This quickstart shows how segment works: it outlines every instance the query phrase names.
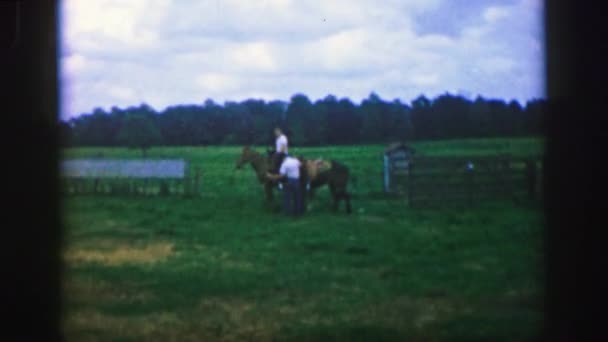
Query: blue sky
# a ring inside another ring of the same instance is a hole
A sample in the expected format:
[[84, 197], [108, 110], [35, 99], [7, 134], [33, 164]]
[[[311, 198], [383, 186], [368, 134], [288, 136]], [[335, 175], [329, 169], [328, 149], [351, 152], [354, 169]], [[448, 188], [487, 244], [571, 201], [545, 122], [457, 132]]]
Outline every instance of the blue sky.
[[543, 9], [542, 0], [479, 1], [475, 0], [384, 0], [378, 6], [374, 0], [63, 0], [61, 10], [61, 117], [66, 118], [92, 112], [94, 108], [123, 107], [145, 103], [160, 111], [170, 105], [202, 103], [209, 98], [220, 103], [254, 98], [287, 100], [296, 93], [304, 93], [314, 100], [331, 94], [358, 102], [374, 91], [386, 100], [399, 99], [407, 103], [421, 94], [432, 97], [448, 92], [473, 98], [478, 96], [524, 102], [534, 98], [545, 97]]

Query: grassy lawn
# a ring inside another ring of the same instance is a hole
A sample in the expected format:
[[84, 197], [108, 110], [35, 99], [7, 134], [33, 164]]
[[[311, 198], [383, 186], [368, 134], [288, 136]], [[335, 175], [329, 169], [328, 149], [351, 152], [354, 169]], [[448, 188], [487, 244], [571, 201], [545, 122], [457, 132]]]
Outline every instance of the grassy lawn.
[[[356, 178], [352, 215], [331, 212], [328, 190], [320, 191], [306, 216], [293, 221], [262, 206], [262, 189], [250, 170], [234, 171], [234, 165], [239, 153], [239, 147], [188, 147], [151, 149], [150, 156], [184, 157], [203, 171], [200, 199], [92, 196], [69, 197], [65, 202], [65, 299], [64, 330], [68, 340], [157, 341], [328, 341], [447, 341], [459, 340], [526, 341], [536, 336], [542, 320], [542, 213], [537, 206], [499, 202], [485, 203], [476, 208], [452, 209], [409, 209], [403, 200], [367, 195], [381, 191], [381, 154], [384, 146], [299, 148], [292, 151], [311, 157], [336, 158], [349, 166]], [[413, 144], [420, 152], [428, 155], [537, 154], [543, 152], [540, 139], [487, 139]], [[65, 157], [85, 157], [102, 151], [106, 157], [137, 157], [137, 150], [84, 148], [65, 151]]]

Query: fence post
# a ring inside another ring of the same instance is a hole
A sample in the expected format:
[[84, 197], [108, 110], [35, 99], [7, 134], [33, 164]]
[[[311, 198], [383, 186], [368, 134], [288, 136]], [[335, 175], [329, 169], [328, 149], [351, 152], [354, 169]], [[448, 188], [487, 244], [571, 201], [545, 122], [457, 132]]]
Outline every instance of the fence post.
[[505, 155], [504, 158], [500, 161], [501, 171], [499, 180], [503, 185], [503, 190], [505, 199], [513, 199], [514, 194], [513, 189], [512, 182], [510, 181], [511, 173], [511, 161], [512, 159], [510, 155]]
[[413, 191], [414, 188], [413, 183], [414, 179], [413, 172], [414, 164], [415, 164], [413, 159], [412, 157], [408, 166], [408, 181], [407, 192], [408, 204], [411, 208], [413, 205], [412, 206]]
[[166, 196], [170, 195], [170, 191], [168, 181], [167, 179], [161, 179], [160, 183], [159, 196], [163, 197]]
[[531, 159], [527, 159], [526, 162], [526, 166], [528, 194], [529, 199], [533, 200], [535, 199], [536, 191], [536, 176], [537, 172], [536, 167], [536, 163], [535, 161]]
[[543, 200], [544, 194], [543, 195], [544, 183], [544, 178], [545, 180], [544, 173], [544, 160], [545, 159], [541, 158], [538, 160], [539, 166], [539, 167], [537, 175], [539, 177], [539, 181], [537, 181], [537, 188], [535, 189], [538, 194], [539, 198], [539, 199]]
[[390, 184], [390, 180], [389, 167], [390, 167], [389, 163], [389, 159], [387, 155], [385, 154], [383, 159], [384, 161], [383, 179], [384, 189], [385, 193], [389, 192]]
[[196, 196], [199, 192], [199, 183], [200, 171], [200, 167], [197, 166], [195, 169], [195, 173], [194, 184], [192, 191], [192, 194]]
[[465, 169], [467, 182], [468, 196], [468, 201], [469, 207], [473, 207], [473, 176], [474, 164], [470, 161], [468, 161]]

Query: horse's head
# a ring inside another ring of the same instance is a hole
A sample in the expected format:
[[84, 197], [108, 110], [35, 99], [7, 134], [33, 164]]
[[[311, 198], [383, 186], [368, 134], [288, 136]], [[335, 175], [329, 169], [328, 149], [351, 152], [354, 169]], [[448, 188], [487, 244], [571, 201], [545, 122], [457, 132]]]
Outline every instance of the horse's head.
[[252, 158], [253, 152], [249, 146], [244, 146], [246, 147], [243, 147], [241, 155], [239, 159], [237, 160], [236, 165], [236, 169], [241, 169], [243, 165], [244, 165], [251, 162]]

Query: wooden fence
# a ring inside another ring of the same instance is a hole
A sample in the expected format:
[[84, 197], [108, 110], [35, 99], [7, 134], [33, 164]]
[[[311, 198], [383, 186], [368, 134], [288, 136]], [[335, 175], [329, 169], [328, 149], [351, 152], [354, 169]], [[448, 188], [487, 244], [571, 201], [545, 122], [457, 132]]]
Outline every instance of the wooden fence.
[[516, 158], [506, 155], [502, 156], [486, 157], [416, 157], [412, 159], [409, 168], [407, 184], [407, 192], [408, 202], [411, 207], [422, 207], [452, 205], [466, 205], [470, 206], [483, 201], [499, 199], [507, 200], [534, 199], [539, 198], [540, 190], [540, 178], [542, 166], [541, 158]]
[[192, 196], [199, 194], [200, 174], [200, 169], [190, 170], [186, 161], [181, 159], [169, 160], [131, 160], [89, 159], [71, 159], [62, 161], [61, 170], [64, 195], [84, 194], [141, 195], [177, 195]]

